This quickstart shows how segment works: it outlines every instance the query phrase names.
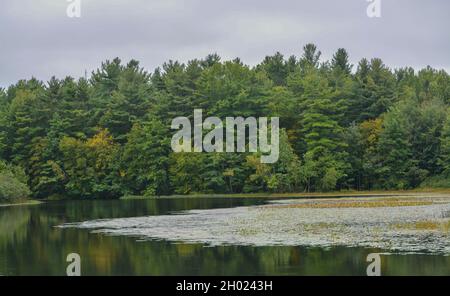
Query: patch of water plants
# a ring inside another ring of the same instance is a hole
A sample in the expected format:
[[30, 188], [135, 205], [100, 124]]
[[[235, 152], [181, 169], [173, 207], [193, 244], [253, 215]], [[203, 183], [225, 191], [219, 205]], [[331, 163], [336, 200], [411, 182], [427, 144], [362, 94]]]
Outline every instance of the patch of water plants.
[[61, 228], [72, 228], [87, 229], [95, 233], [118, 236], [132, 236], [142, 241], [149, 240], [165, 240], [174, 242], [201, 243], [209, 246], [228, 245], [253, 246], [304, 246], [328, 248], [338, 246], [377, 248], [393, 252], [440, 254], [450, 255], [450, 199], [445, 197], [419, 198], [406, 197], [395, 199], [378, 198], [358, 199], [293, 200], [273, 201], [265, 205], [222, 209], [194, 210], [168, 215], [89, 221], [62, 225]]

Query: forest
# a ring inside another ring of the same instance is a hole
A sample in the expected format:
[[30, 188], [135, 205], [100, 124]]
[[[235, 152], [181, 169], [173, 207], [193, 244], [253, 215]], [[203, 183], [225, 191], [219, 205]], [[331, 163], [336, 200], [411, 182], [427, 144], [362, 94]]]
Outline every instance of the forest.
[[[379, 58], [363, 59], [356, 65], [350, 64], [348, 51], [339, 48], [330, 61], [323, 61], [319, 49], [313, 44], [306, 44], [298, 56], [285, 57], [280, 53], [268, 56], [258, 65], [250, 67], [239, 59], [224, 61], [216, 54], [187, 62], [169, 61], [150, 73], [134, 60], [124, 63], [118, 58], [106, 61], [88, 77], [77, 79], [69, 77], [61, 79], [55, 77], [44, 83], [32, 77], [0, 90], [0, 201], [8, 202], [25, 198], [112, 199], [127, 195], [155, 196], [176, 194], [325, 192], [339, 190], [398, 190], [420, 188], [450, 188], [450, 78], [448, 72], [428, 67], [418, 71], [410, 67], [391, 69]], [[174, 153], [169, 145], [174, 132], [170, 129], [172, 119], [181, 116], [192, 118], [194, 109], [202, 109], [205, 116], [230, 117], [280, 117], [280, 160], [274, 164], [261, 164], [259, 153]]]

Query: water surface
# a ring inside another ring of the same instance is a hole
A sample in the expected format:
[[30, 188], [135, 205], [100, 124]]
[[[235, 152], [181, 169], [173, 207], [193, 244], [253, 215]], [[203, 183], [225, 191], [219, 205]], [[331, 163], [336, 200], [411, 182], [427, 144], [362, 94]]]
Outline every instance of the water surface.
[[[213, 246], [203, 243], [186, 243], [167, 240], [142, 240], [133, 236], [113, 236], [103, 233], [92, 233], [92, 229], [70, 228], [66, 229], [57, 227], [68, 223], [153, 216], [179, 215], [191, 210], [226, 209], [265, 205], [268, 200], [260, 199], [177, 198], [173, 199], [116, 201], [88, 201], [54, 202], [31, 206], [0, 208], [0, 275], [64, 275], [67, 266], [66, 257], [69, 253], [78, 253], [82, 258], [82, 275], [365, 275], [367, 266], [366, 258], [369, 253], [386, 253], [385, 249], [357, 247], [254, 246], [227, 245]], [[443, 254], [412, 254], [391, 252], [390, 256], [382, 256], [382, 274], [387, 275], [450, 275], [450, 257]]]

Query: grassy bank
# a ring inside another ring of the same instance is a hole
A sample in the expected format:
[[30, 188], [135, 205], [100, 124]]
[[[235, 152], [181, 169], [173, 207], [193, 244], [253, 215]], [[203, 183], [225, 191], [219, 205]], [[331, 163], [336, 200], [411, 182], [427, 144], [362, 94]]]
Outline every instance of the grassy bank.
[[336, 198], [353, 197], [380, 197], [387, 196], [385, 197], [412, 196], [421, 196], [427, 194], [444, 194], [450, 196], [450, 189], [416, 189], [418, 190], [394, 191], [342, 191], [323, 193], [262, 193], [240, 194], [202, 194], [182, 195], [160, 196], [125, 196], [120, 199], [123, 200], [136, 200], [160, 198], [234, 198], [261, 198], [274, 199], [297, 198], [323, 198], [332, 197]]

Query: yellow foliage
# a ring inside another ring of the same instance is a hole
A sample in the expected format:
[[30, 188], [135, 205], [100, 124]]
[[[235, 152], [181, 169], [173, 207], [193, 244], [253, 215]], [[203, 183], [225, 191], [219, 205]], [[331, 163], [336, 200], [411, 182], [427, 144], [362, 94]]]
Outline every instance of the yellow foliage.
[[377, 118], [379, 119], [365, 121], [365, 122], [361, 123], [360, 128], [360, 130], [363, 136], [367, 141], [367, 143], [368, 147], [372, 147], [375, 146], [382, 131], [383, 120], [381, 118]]
[[107, 129], [102, 129], [99, 133], [92, 138], [87, 141], [86, 144], [87, 147], [96, 149], [100, 148], [107, 148], [113, 145], [113, 138], [109, 133]]

